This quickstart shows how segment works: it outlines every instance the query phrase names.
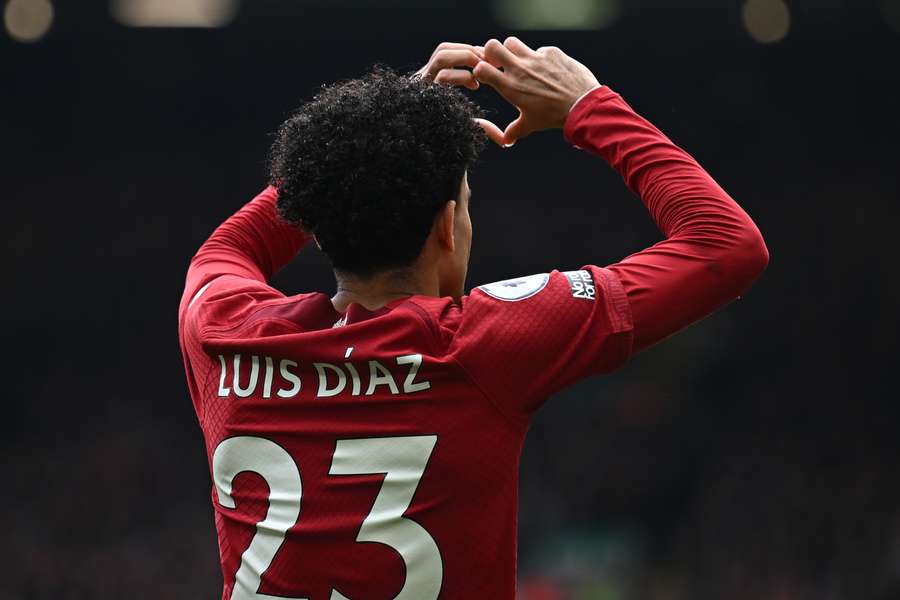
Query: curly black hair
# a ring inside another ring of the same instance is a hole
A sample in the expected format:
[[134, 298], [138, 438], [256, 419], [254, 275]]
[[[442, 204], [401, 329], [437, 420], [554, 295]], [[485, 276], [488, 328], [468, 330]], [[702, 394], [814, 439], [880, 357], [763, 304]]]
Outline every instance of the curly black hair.
[[289, 117], [278, 129], [269, 156], [269, 180], [278, 190], [278, 211], [283, 219], [314, 234], [336, 271], [365, 277], [380, 271], [407, 266], [419, 255], [439, 210], [448, 201], [456, 198], [464, 175], [484, 145], [485, 135], [473, 120], [480, 112], [476, 105], [458, 90], [392, 71], [383, 67], [376, 67], [362, 77], [322, 87], [318, 94]]

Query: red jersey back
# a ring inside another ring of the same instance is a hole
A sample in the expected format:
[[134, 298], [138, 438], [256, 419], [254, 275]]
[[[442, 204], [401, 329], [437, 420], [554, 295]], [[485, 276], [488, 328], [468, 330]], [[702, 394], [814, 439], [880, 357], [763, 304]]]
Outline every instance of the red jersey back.
[[513, 598], [515, 593], [518, 462], [529, 416], [550, 393], [577, 377], [617, 367], [629, 354], [631, 325], [627, 301], [614, 274], [592, 266], [578, 272], [541, 274], [484, 286], [460, 301], [416, 296], [397, 301], [374, 313], [354, 304], [341, 316], [325, 294], [308, 294], [286, 298], [259, 282], [229, 275], [214, 279], [184, 308], [184, 346], [193, 382], [194, 399], [210, 458], [226, 598], [284, 597], [317, 600], [432, 600], [440, 598]]
[[277, 219], [275, 190], [269, 188], [225, 222], [201, 247], [191, 264], [179, 313], [180, 337], [191, 394], [208, 449], [226, 598], [307, 598], [311, 600], [424, 600], [469, 598], [512, 599], [515, 594], [518, 459], [530, 416], [549, 395], [578, 379], [617, 368], [632, 353], [653, 344], [740, 295], [765, 267], [768, 255], [758, 229], [740, 207], [686, 154], [606, 87], [584, 97], [571, 111], [564, 131], [568, 140], [606, 159], [640, 197], [667, 239], [608, 267], [534, 275], [483, 286], [457, 303], [447, 298], [411, 296], [371, 312], [355, 304], [339, 315], [326, 295], [316, 293], [287, 297], [266, 284], [268, 277], [293, 258], [306, 239], [302, 232]]

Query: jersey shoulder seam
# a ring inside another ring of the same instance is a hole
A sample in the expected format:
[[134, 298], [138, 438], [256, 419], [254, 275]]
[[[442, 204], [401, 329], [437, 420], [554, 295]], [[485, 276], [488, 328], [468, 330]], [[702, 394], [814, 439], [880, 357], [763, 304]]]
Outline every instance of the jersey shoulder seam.
[[413, 301], [409, 301], [401, 305], [411, 307], [411, 312], [417, 315], [423, 323], [430, 334], [432, 345], [431, 349], [433, 354], [445, 354], [445, 350], [442, 346], [438, 328], [432, 315], [422, 307]]
[[446, 356], [457, 365], [471, 383], [481, 394], [485, 399], [498, 413], [502, 418], [505, 421], [513, 427], [515, 431], [520, 432], [527, 428], [527, 421], [523, 419], [519, 419], [506, 411], [478, 381], [455, 355], [449, 354]]
[[268, 316], [250, 322], [249, 317], [236, 326], [225, 329], [216, 329], [208, 331], [209, 339], [223, 339], [215, 335], [229, 332], [236, 336], [253, 326], [269, 323], [277, 323], [289, 329], [289, 333], [305, 333], [305, 331], [295, 323], [284, 318], [272, 316]]
[[[215, 334], [223, 334], [230, 331], [235, 333], [240, 330], [251, 321], [251, 319], [261, 311], [271, 307], [290, 304], [293, 302], [305, 302], [309, 297], [300, 298], [290, 297], [268, 302], [264, 301], [238, 322], [220, 326], [208, 325], [201, 329], [200, 334], [203, 336]], [[277, 321], [291, 325], [297, 332], [302, 331], [295, 323], [279, 317], [264, 317], [258, 322], [271, 321]]]
[[414, 302], [407, 302], [416, 308], [416, 312], [427, 325], [435, 344], [435, 350], [440, 350], [441, 355], [452, 361], [466, 377], [475, 389], [477, 389], [487, 402], [497, 411], [501, 418], [513, 427], [515, 431], [520, 432], [527, 427], [527, 422], [510, 414], [492, 397], [469, 371], [455, 354], [447, 352], [447, 348], [452, 347], [452, 342], [443, 349], [439, 333], [439, 324], [433, 315]]

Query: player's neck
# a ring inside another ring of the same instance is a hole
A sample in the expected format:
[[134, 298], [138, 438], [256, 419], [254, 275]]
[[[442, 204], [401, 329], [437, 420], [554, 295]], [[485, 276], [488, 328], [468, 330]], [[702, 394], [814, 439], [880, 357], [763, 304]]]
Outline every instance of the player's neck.
[[364, 278], [339, 273], [335, 273], [337, 284], [337, 292], [331, 301], [338, 312], [345, 312], [350, 304], [359, 304], [370, 310], [376, 310], [397, 299], [414, 295], [422, 295], [439, 296], [439, 285], [436, 277], [429, 277], [412, 269], [401, 269], [377, 274]]

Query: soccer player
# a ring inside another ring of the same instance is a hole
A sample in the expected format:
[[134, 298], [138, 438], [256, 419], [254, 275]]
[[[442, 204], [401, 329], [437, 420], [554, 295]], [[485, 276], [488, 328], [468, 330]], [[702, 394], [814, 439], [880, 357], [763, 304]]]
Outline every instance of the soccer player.
[[[218, 228], [192, 259], [179, 312], [179, 332], [190, 391], [208, 451], [226, 599], [305, 598], [312, 600], [513, 599], [515, 595], [518, 461], [530, 420], [548, 396], [579, 379], [616, 369], [628, 358], [739, 296], [765, 268], [769, 256], [759, 232], [748, 216], [693, 159], [597, 80], [589, 69], [554, 47], [533, 50], [514, 37], [480, 46], [443, 43], [413, 78], [382, 70], [325, 88], [281, 126], [270, 154], [270, 186]], [[466, 173], [486, 136], [505, 147], [533, 132], [556, 128], [574, 145], [605, 159], [637, 194], [667, 239], [616, 264], [524, 276], [463, 291], [472, 234]], [[287, 297], [266, 282], [310, 240], [331, 259], [338, 280], [335, 296], [314, 292]], [[505, 130], [477, 118], [476, 107], [453, 86], [477, 87], [490, 85], [521, 112]]]

